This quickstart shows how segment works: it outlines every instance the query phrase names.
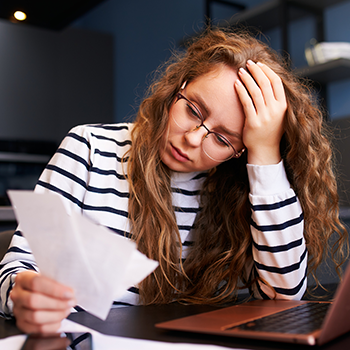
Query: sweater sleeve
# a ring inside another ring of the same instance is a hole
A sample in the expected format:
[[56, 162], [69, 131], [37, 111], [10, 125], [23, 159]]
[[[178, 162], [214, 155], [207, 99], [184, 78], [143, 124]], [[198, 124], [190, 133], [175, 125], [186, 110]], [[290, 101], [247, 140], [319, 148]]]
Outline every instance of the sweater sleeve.
[[265, 166], [247, 165], [250, 187], [250, 200], [252, 213], [251, 220], [251, 231], [253, 242], [252, 250], [253, 262], [249, 269], [252, 277], [259, 277], [258, 281], [253, 287], [254, 295], [259, 298], [296, 299], [301, 299], [306, 289], [307, 280], [306, 276], [307, 270], [307, 251], [303, 231], [304, 227], [302, 209], [295, 193], [289, 184], [282, 161], [278, 164]]
[[27, 270], [33, 270], [38, 271], [35, 261], [26, 239], [22, 235], [20, 231], [16, 231], [13, 236], [8, 250], [0, 264], [0, 298], [1, 304], [0, 315], [6, 318], [10, 318], [12, 314], [12, 309], [13, 305], [9, 295], [15, 281], [15, 277], [19, 272]]
[[[84, 127], [76, 127], [68, 134], [53, 157], [41, 176], [35, 189], [36, 192], [40, 192], [51, 191], [61, 193], [64, 199], [67, 209], [79, 211], [84, 196], [88, 172], [91, 162], [90, 158], [91, 148], [88, 135]], [[6, 318], [11, 317], [12, 311], [12, 302], [9, 295], [14, 283], [15, 277], [20, 271], [31, 270], [39, 271], [27, 241], [22, 235], [19, 228], [13, 236], [9, 249], [0, 264], [0, 315]], [[69, 169], [69, 174], [66, 170]]]

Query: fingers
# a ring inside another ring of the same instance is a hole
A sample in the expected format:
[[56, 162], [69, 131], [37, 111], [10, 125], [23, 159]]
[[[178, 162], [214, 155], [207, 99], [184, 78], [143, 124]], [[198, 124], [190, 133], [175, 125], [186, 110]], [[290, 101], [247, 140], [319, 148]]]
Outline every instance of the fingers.
[[239, 69], [239, 76], [243, 83], [246, 89], [246, 100], [249, 95], [253, 101], [251, 101], [255, 106], [257, 112], [265, 106], [273, 105], [275, 103], [279, 103], [286, 106], [286, 100], [282, 81], [276, 73], [266, 65], [259, 62], [255, 64], [250, 59], [247, 63], [248, 72], [242, 68]]
[[58, 283], [33, 271], [20, 272], [16, 277], [16, 282], [11, 292], [10, 297], [13, 302], [13, 313], [16, 319], [18, 328], [27, 333], [41, 333], [54, 332], [58, 330], [63, 319], [67, 317], [70, 312], [72, 307], [76, 304], [73, 291], [69, 288]]
[[39, 309], [52, 310], [64, 310], [71, 307], [75, 305], [73, 300], [70, 299], [66, 300], [60, 299], [53, 297], [48, 296], [44, 294], [37, 292], [29, 291], [15, 287], [11, 293], [11, 298], [15, 305], [27, 308], [33, 310]]
[[[238, 96], [243, 107], [244, 112], [246, 117], [251, 115], [255, 115], [256, 113], [256, 107], [254, 103], [252, 98], [245, 87], [239, 79], [238, 78], [235, 82], [235, 86]], [[248, 74], [245, 70], [241, 68], [239, 71], [239, 74], [242, 81], [243, 81], [246, 75], [248, 76]], [[257, 99], [257, 96], [255, 96], [255, 99]]]
[[284, 131], [284, 118], [287, 108], [287, 102], [282, 81], [274, 71], [264, 64], [260, 63], [255, 63], [250, 60], [247, 63], [247, 69], [240, 68], [238, 72], [239, 77], [234, 84], [238, 96], [242, 104], [246, 119], [243, 134], [243, 141], [248, 151], [248, 163], [251, 159], [254, 164], [272, 164], [280, 161], [280, 157], [279, 144]]
[[20, 284], [23, 289], [33, 292], [41, 293], [54, 298], [58, 298], [64, 300], [68, 300], [74, 298], [74, 293], [72, 289], [66, 286], [60, 284], [44, 276], [40, 275], [33, 271], [27, 271], [24, 273], [19, 273], [16, 277], [16, 283]]
[[[255, 66], [252, 61], [249, 61], [249, 64], [250, 70], [254, 76], [254, 78], [258, 81], [259, 86], [262, 86], [259, 81], [261, 80], [259, 78], [255, 78], [256, 73], [260, 78], [261, 76], [261, 72], [268, 78], [269, 82], [270, 90], [267, 89], [266, 93], [271, 92], [276, 100], [282, 102], [286, 101], [285, 100], [285, 94], [283, 84], [281, 78], [270, 68], [266, 65], [259, 62], [257, 62]], [[253, 73], [257, 65], [261, 69], [260, 73], [258, 70], [255, 74]]]
[[[265, 98], [262, 90], [254, 79], [252, 75], [247, 72], [244, 68], [239, 68], [239, 76], [245, 87], [245, 91], [241, 89], [240, 94], [244, 96], [244, 100], [242, 101], [243, 105], [248, 112], [252, 112], [254, 107], [255, 112], [258, 113], [261, 109], [265, 107]], [[267, 93], [267, 89], [266, 86], [269, 82], [264, 81], [264, 84], [262, 84], [262, 80], [264, 80], [261, 76], [260, 78], [260, 82], [264, 87], [265, 95], [272, 95]], [[255, 68], [255, 74], [257, 77], [257, 71]], [[271, 90], [271, 88], [268, 89]]]
[[14, 308], [14, 315], [16, 319], [16, 324], [19, 329], [26, 333], [53, 333], [57, 332], [61, 325], [62, 320], [68, 316], [70, 312], [70, 310], [60, 312], [36, 311], [30, 310], [23, 308]]

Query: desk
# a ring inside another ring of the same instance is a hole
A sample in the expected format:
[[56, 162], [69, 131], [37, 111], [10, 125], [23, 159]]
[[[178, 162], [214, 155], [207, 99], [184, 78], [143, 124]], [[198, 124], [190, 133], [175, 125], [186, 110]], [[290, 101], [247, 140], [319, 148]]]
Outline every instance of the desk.
[[[300, 345], [261, 341], [257, 341], [226, 337], [195, 334], [191, 333], [166, 331], [155, 328], [153, 324], [206, 311], [216, 310], [216, 307], [204, 305], [187, 305], [172, 304], [161, 306], [137, 306], [114, 309], [112, 309], [106, 321], [102, 321], [95, 317], [85, 312], [70, 314], [69, 319], [106, 334], [134, 338], [145, 339], [169, 342], [178, 342], [221, 345], [230, 348], [266, 350], [294, 349], [303, 350], [339, 350], [350, 349], [350, 333], [347, 334], [321, 347], [313, 347]], [[0, 338], [20, 334], [13, 321], [7, 321], [0, 318]]]
[[[178, 342], [208, 344], [220, 345], [231, 348], [252, 349], [264, 350], [271, 349], [281, 350], [279, 349], [295, 350], [297, 345], [271, 342], [250, 340], [226, 337], [179, 332], [161, 330], [154, 327], [156, 323], [203, 312], [211, 311], [216, 309], [216, 307], [205, 305], [182, 305], [175, 303], [174, 304], [158, 306], [138, 306], [116, 309], [112, 309], [108, 317], [104, 322], [91, 315], [84, 312], [73, 314], [69, 316], [71, 320], [85, 325], [105, 334], [169, 342]], [[314, 347], [299, 345], [297, 346], [298, 350], [310, 350], [314, 349], [321, 350], [339, 350], [350, 349], [350, 332], [344, 336], [321, 347]]]

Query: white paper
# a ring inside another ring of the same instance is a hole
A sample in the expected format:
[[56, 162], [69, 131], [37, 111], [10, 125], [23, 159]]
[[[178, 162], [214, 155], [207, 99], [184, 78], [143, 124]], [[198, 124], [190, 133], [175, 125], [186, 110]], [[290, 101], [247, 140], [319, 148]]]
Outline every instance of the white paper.
[[39, 268], [40, 273], [74, 289], [77, 304], [92, 314], [104, 320], [107, 316], [114, 299], [118, 298], [129, 288], [139, 283], [157, 267], [158, 263], [149, 259], [138, 251], [135, 243], [126, 238], [116, 234], [107, 228], [96, 224], [87, 218], [74, 212], [68, 215], [61, 196], [49, 193], [39, 194], [32, 191], [8, 191], [21, 231], [28, 242]]
[[26, 335], [18, 335], [9, 337], [1, 339], [0, 340], [0, 349], [9, 350], [20, 350], [24, 343], [26, 339]]

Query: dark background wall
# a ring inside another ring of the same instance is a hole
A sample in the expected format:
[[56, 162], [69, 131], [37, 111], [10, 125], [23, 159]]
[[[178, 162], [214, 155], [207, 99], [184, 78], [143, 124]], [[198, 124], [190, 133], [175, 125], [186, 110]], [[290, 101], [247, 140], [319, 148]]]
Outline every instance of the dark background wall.
[[[184, 37], [192, 35], [203, 27], [205, 20], [205, 0], [179, 0], [175, 1], [153, 0], [134, 0], [128, 1], [106, 0], [73, 23], [71, 27], [59, 32], [0, 21], [0, 65], [1, 69], [0, 90], [1, 121], [0, 138], [11, 137], [42, 138], [60, 140], [72, 125], [83, 123], [131, 120], [154, 72], [158, 66], [168, 59], [173, 49], [178, 49], [178, 45]], [[289, 26], [290, 53], [294, 67], [300, 67], [306, 65], [304, 49], [309, 40], [315, 36], [315, 19], [311, 16], [292, 22]], [[347, 19], [350, 12], [350, 0], [325, 9], [325, 41], [350, 41], [350, 23]], [[328, 85], [328, 104], [331, 119], [342, 118], [350, 114], [350, 101], [348, 97], [350, 90], [350, 80], [342, 80]], [[236, 8], [218, 4], [212, 6], [212, 15], [214, 22], [228, 20], [237, 12]], [[281, 50], [281, 31], [277, 28], [264, 33], [267, 41], [277, 50]], [[235, 0], [249, 8], [266, 2], [266, 0]]]
[[113, 97], [114, 85], [113, 76], [114, 64], [112, 35], [79, 28], [68, 28], [61, 32], [40, 29], [33, 27], [14, 24], [0, 19], [0, 140], [21, 139], [26, 140], [45, 140], [59, 142], [73, 125], [84, 123], [99, 122], [113, 122]]
[[[133, 114], [143, 93], [152, 72], [169, 57], [171, 50], [187, 35], [191, 35], [203, 27], [205, 15], [205, 0], [179, 0], [175, 1], [153, 0], [146, 1], [142, 0], [121, 1], [115, 0], [107, 0], [78, 20], [74, 25], [81, 28], [87, 28], [112, 34], [114, 39], [115, 61], [114, 82], [115, 86], [114, 97], [114, 117], [116, 121], [123, 120]], [[350, 0], [328, 7], [324, 10], [325, 36], [325, 41], [345, 41], [350, 42]], [[305, 47], [316, 32], [316, 21], [314, 17], [310, 16], [290, 23], [289, 38], [290, 45], [289, 50], [294, 67], [301, 67], [307, 65], [304, 53]], [[327, 94], [330, 115], [332, 119], [341, 118], [350, 114], [350, 101], [348, 97], [350, 92], [350, 80], [342, 80], [337, 82], [329, 84]], [[228, 6], [220, 5], [212, 5], [213, 21], [221, 21], [228, 20], [238, 11]], [[277, 28], [264, 33], [271, 46], [277, 50], [281, 50], [281, 30]], [[234, 2], [246, 5], [249, 8], [262, 4], [267, 0], [235, 0]]]

